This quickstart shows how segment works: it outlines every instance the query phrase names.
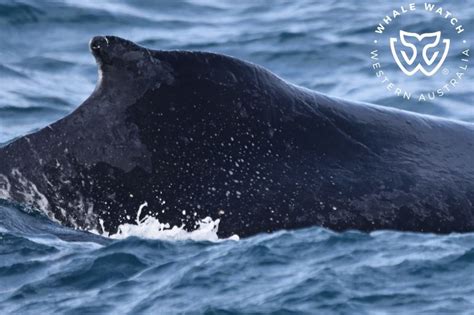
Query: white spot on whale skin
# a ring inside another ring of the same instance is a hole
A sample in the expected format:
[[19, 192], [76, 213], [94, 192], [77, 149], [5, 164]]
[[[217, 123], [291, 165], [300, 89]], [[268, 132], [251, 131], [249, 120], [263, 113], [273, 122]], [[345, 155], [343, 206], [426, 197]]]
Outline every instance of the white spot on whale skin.
[[21, 173], [19, 169], [15, 168], [11, 171], [12, 178], [13, 178], [20, 184], [19, 188], [22, 189], [16, 192], [22, 196], [22, 202], [25, 202], [27, 205], [32, 206], [37, 208], [43, 212], [50, 218], [58, 222], [54, 215], [50, 210], [50, 205], [48, 199], [40, 192], [35, 184], [29, 180]]
[[11, 185], [8, 179], [4, 174], [0, 174], [0, 199], [11, 199], [10, 193], [11, 187]]

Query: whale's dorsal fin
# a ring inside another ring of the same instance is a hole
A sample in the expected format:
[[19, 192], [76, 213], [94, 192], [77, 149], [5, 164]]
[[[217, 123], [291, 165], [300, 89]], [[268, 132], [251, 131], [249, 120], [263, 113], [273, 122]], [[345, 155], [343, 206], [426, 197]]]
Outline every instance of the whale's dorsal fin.
[[128, 40], [115, 36], [95, 36], [90, 40], [89, 45], [90, 50], [95, 59], [98, 66], [99, 77], [97, 86], [99, 89], [103, 85], [113, 85], [113, 82], [120, 82], [121, 87], [124, 88], [124, 80], [147, 86], [151, 84], [159, 86], [164, 82], [168, 84], [172, 83], [174, 79], [171, 68], [158, 57], [159, 51], [154, 51], [138, 45]]

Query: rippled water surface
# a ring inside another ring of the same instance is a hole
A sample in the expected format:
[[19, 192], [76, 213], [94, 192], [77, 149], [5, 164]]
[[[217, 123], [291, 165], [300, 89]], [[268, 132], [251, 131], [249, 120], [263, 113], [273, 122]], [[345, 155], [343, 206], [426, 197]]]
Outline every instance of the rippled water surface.
[[[474, 234], [440, 236], [382, 231], [370, 234], [356, 232], [336, 233], [317, 228], [260, 235], [239, 241], [151, 240], [134, 237], [123, 240], [113, 240], [61, 227], [38, 215], [26, 212], [17, 206], [2, 204], [0, 208], [0, 314], [92, 314], [97, 313], [204, 314], [474, 314]], [[474, 95], [472, 74], [468, 71], [461, 86], [444, 98], [428, 103], [405, 102], [387, 92], [375, 77], [370, 65], [374, 25], [394, 8], [407, 3], [399, 1], [336, 0], [322, 1], [131, 1], [0, 1], [0, 144], [45, 126], [71, 112], [93, 91], [97, 78], [97, 68], [88, 49], [88, 40], [95, 35], [106, 34], [122, 36], [154, 49], [204, 50], [225, 53], [263, 65], [290, 82], [343, 98], [370, 102], [440, 116], [474, 122]], [[472, 41], [474, 28], [474, 0], [435, 2], [450, 8], [463, 23]], [[401, 26], [419, 31], [435, 28], [444, 20], [415, 15], [410, 19], [400, 19]], [[410, 88], [423, 93], [428, 85], [414, 80]]]
[[471, 314], [474, 307], [474, 234], [440, 236], [382, 231], [369, 234], [357, 232], [336, 233], [317, 228], [262, 235], [239, 241], [208, 242], [147, 240], [132, 237], [124, 240], [114, 241], [56, 226], [42, 218], [25, 214], [10, 206], [0, 206], [0, 277], [2, 285], [0, 292], [0, 310], [21, 314], [46, 314], [59, 312], [70, 314], [104, 313], [191, 314]]

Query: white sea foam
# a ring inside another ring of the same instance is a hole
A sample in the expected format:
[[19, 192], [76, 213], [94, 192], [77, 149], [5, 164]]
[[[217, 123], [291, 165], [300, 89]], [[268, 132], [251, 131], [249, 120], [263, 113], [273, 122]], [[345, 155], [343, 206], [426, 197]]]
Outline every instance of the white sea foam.
[[100, 222], [103, 233], [100, 235], [115, 239], [124, 239], [131, 236], [149, 239], [172, 240], [170, 241], [183, 240], [208, 241], [215, 242], [226, 240], [239, 240], [239, 235], [234, 235], [225, 239], [220, 239], [217, 234], [220, 221], [220, 219], [213, 220], [212, 218], [208, 217], [196, 222], [198, 227], [192, 231], [186, 231], [183, 226], [175, 226], [171, 227], [168, 223], [161, 223], [157, 218], [147, 215], [141, 219], [140, 218], [143, 208], [148, 206], [147, 201], [138, 207], [137, 216], [134, 224], [127, 223], [119, 225], [117, 234], [110, 234], [105, 231], [102, 219]]

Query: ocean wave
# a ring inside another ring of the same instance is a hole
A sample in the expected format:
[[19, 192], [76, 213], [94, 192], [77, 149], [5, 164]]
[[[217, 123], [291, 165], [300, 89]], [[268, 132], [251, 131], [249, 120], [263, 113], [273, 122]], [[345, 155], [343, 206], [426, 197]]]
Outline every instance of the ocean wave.
[[[153, 312], [159, 310], [167, 313], [220, 311], [242, 313], [260, 313], [283, 312], [306, 313], [318, 312], [331, 313], [368, 313], [378, 310], [393, 313], [406, 313], [413, 309], [429, 313], [446, 312], [463, 313], [474, 305], [467, 297], [474, 295], [474, 285], [470, 280], [474, 264], [474, 234], [440, 235], [379, 231], [368, 234], [355, 231], [339, 233], [316, 227], [307, 229], [259, 235], [236, 242], [232, 241], [214, 242], [179, 238], [153, 239], [134, 236], [113, 240], [59, 226], [40, 215], [4, 205], [0, 207], [0, 254], [3, 258], [0, 264], [0, 282], [9, 284], [0, 290], [0, 304], [4, 311], [12, 313], [90, 312]], [[145, 231], [151, 227], [144, 225]]]

